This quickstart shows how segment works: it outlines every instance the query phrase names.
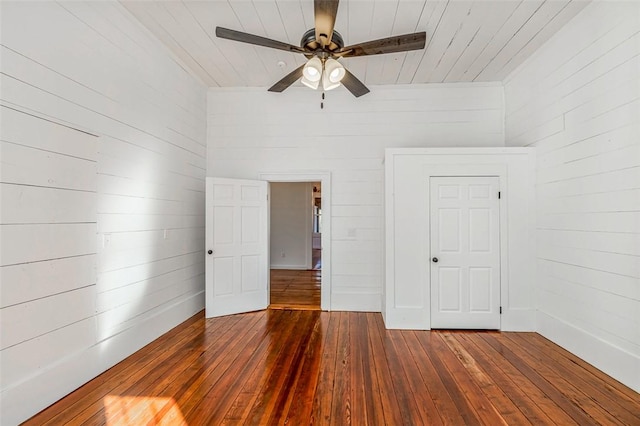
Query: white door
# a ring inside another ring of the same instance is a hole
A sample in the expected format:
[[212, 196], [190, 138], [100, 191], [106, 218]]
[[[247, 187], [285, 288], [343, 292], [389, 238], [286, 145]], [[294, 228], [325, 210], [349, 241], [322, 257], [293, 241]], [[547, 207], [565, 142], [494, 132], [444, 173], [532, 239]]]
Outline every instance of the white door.
[[500, 329], [500, 272], [499, 203], [498, 199], [499, 177], [432, 177], [430, 181], [431, 285], [431, 328], [494, 329]]
[[222, 178], [207, 178], [206, 197], [207, 202], [206, 215], [206, 318], [265, 309], [268, 304], [269, 284], [268, 269], [268, 215], [267, 198], [268, 182]]

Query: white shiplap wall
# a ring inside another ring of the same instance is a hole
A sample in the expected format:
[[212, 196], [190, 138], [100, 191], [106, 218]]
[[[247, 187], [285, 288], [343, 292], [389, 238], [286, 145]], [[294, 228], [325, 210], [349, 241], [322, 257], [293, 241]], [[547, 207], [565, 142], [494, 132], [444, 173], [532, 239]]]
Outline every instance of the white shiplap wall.
[[537, 146], [537, 238], [538, 330], [543, 334], [636, 390], [640, 390], [640, 2], [605, 2], [597, 1], [588, 6], [511, 76], [505, 82], [506, 110], [506, 141], [508, 145]]
[[327, 171], [331, 173], [332, 225], [331, 241], [332, 260], [331, 293], [331, 310], [348, 310], [380, 311], [383, 273], [383, 209], [384, 149], [391, 147], [462, 147], [503, 146], [503, 92], [500, 84], [478, 84], [373, 86], [369, 95], [356, 99], [342, 88], [327, 93], [324, 108], [320, 109], [320, 93], [304, 88], [291, 88], [281, 94], [271, 93], [263, 89], [210, 89], [208, 99], [208, 156], [207, 175], [212, 176], [257, 179], [260, 173], [307, 171]]
[[1, 45], [1, 211], [0, 306], [1, 328], [1, 424], [11, 425], [23, 420], [110, 367], [204, 307], [204, 182], [206, 163], [206, 89], [170, 58], [165, 48], [117, 2], [1, 2]]

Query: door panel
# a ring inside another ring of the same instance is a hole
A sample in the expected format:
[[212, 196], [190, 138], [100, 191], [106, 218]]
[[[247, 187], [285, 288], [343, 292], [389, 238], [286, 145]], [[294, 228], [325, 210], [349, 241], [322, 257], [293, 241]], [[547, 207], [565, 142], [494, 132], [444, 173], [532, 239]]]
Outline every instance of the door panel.
[[459, 312], [461, 307], [461, 285], [460, 268], [450, 267], [439, 267], [439, 290], [440, 310], [450, 312]]
[[500, 287], [499, 206], [498, 201], [499, 179], [495, 177], [432, 177], [430, 181], [431, 283], [431, 328], [440, 328], [500, 329]]
[[439, 233], [439, 240], [440, 251], [444, 252], [459, 253], [461, 248], [460, 239], [462, 231], [461, 226], [460, 213], [459, 209], [442, 208], [438, 211], [440, 227], [444, 231]]
[[233, 257], [217, 257], [213, 259], [213, 266], [214, 276], [213, 281], [214, 295], [217, 296], [230, 295], [233, 291]]
[[472, 208], [474, 209], [469, 209], [469, 250], [476, 253], [481, 252], [491, 252], [491, 211], [487, 209]]
[[470, 312], [489, 312], [491, 308], [491, 291], [492, 273], [491, 268], [471, 267], [469, 269], [469, 278]]
[[267, 182], [220, 178], [207, 178], [207, 212], [206, 239], [208, 251], [206, 265], [206, 317], [212, 317], [264, 309], [268, 306], [268, 235]]
[[216, 219], [213, 223], [213, 236], [214, 242], [217, 246], [221, 246], [225, 244], [233, 244], [233, 207], [222, 206], [214, 207], [214, 216]]
[[241, 260], [242, 264], [242, 292], [254, 291], [258, 290], [259, 280], [259, 256], [254, 255], [250, 256], [243, 256]]

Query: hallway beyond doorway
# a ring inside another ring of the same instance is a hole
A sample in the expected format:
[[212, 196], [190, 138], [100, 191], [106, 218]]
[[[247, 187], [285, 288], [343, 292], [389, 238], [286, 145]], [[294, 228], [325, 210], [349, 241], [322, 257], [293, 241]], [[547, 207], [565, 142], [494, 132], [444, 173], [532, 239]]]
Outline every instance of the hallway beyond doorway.
[[312, 269], [315, 270], [322, 270], [322, 266], [321, 249], [312, 249]]
[[269, 308], [274, 309], [318, 310], [320, 310], [320, 306], [321, 270], [297, 270], [271, 269], [271, 276], [270, 303]]

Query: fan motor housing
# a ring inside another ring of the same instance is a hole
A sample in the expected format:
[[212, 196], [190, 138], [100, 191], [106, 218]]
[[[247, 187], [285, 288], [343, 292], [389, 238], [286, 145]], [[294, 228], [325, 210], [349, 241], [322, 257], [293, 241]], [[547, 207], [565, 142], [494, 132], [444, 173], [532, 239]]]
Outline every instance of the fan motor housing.
[[[301, 39], [300, 46], [309, 50], [314, 51], [321, 50], [330, 53], [344, 47], [344, 42], [339, 32], [334, 30], [332, 35], [331, 42], [325, 49], [322, 49], [322, 46], [317, 42], [315, 32], [315, 27], [306, 31], [303, 35]], [[306, 58], [310, 58], [314, 56], [314, 54], [305, 54]]]

